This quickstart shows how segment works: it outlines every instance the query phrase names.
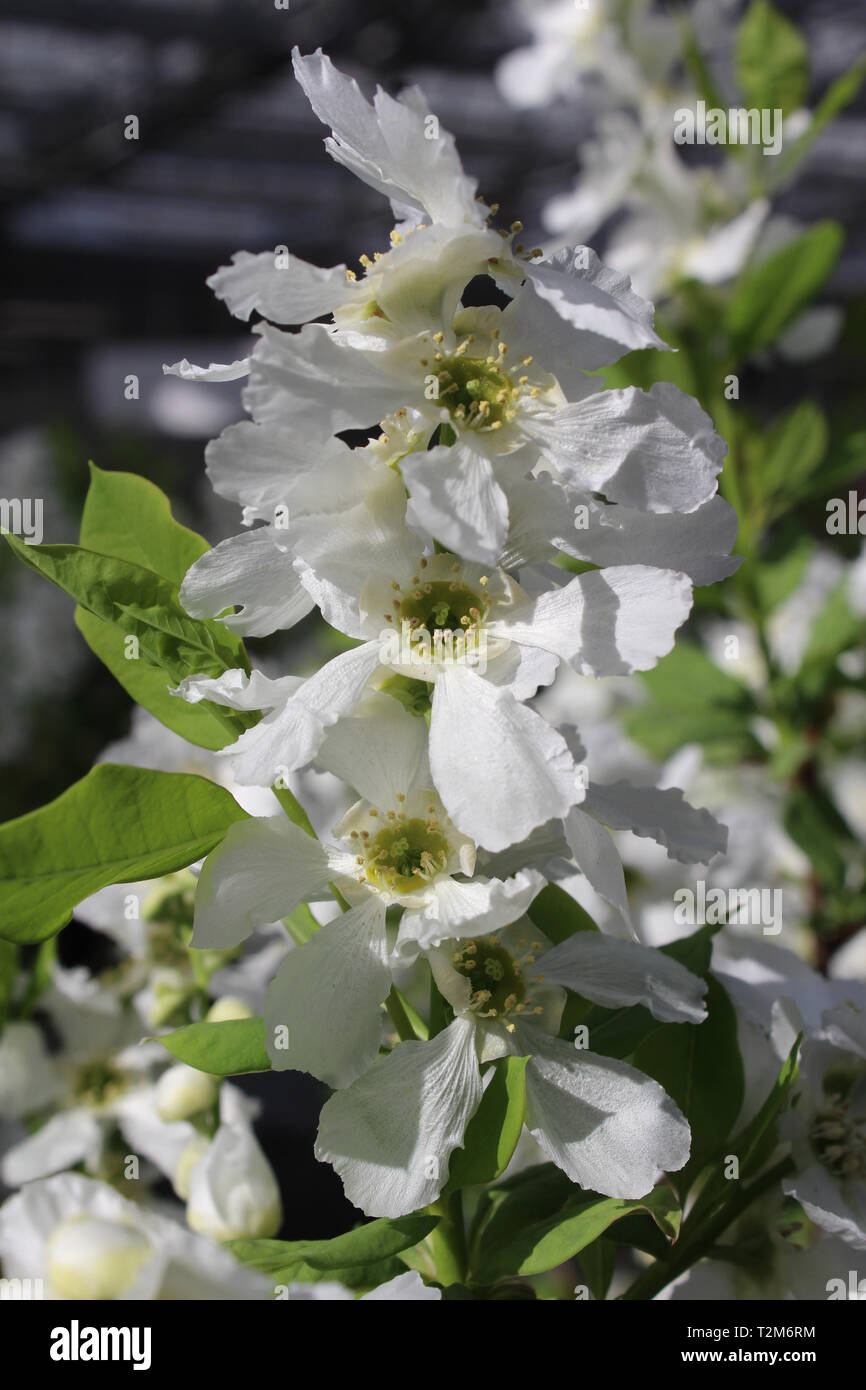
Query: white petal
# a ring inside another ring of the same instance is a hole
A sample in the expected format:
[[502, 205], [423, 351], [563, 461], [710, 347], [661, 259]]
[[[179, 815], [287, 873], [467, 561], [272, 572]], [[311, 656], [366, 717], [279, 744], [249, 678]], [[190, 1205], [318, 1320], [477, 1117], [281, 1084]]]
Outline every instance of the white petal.
[[624, 565], [579, 575], [561, 588], [550, 590], [534, 600], [530, 609], [513, 620], [490, 624], [490, 631], [518, 642], [541, 647], [571, 662], [580, 674], [613, 675], [647, 669], [672, 648], [675, 631], [688, 615], [691, 607], [691, 585], [683, 574], [639, 565]]
[[302, 900], [324, 892], [332, 872], [327, 852], [321, 844], [284, 817], [250, 819], [233, 823], [220, 845], [205, 859], [196, 892], [193, 946], [227, 949], [237, 945], [259, 925], [274, 922], [288, 915]]
[[256, 669], [249, 674], [239, 668], [233, 668], [217, 678], [192, 675], [184, 678], [171, 692], [194, 704], [206, 699], [223, 706], [244, 711], [254, 711], [262, 709], [272, 709], [283, 705], [290, 696], [304, 684], [303, 679], [290, 676], [272, 680]]
[[537, 825], [565, 815], [569, 807], [584, 797], [578, 785], [574, 763], [562, 736], [537, 714], [518, 703], [506, 689], [498, 689], [467, 668], [456, 665], [444, 671], [435, 684], [430, 731], [430, 759], [435, 785], [455, 825], [482, 847], [496, 851], [526, 837]]
[[314, 604], [295, 572], [293, 554], [278, 543], [278, 533], [268, 526], [229, 538], [204, 554], [187, 572], [179, 593], [180, 601], [191, 616], [199, 618], [215, 618], [231, 605], [239, 605], [241, 611], [221, 619], [228, 629], [246, 636], [265, 636], [278, 629], [290, 628], [313, 609]]
[[250, 381], [244, 391], [244, 403], [257, 421], [296, 425], [321, 439], [350, 428], [369, 428], [406, 404], [407, 384], [403, 376], [390, 370], [390, 355], [341, 342], [327, 325], [309, 324], [298, 333], [285, 333], [266, 324], [258, 324], [255, 331], [261, 336], [251, 361]]
[[322, 1109], [315, 1156], [330, 1163], [341, 1176], [347, 1199], [370, 1216], [399, 1217], [434, 1202], [446, 1181], [450, 1154], [463, 1143], [465, 1129], [481, 1098], [482, 1084], [474, 1046], [475, 1029], [471, 1020], [458, 1019], [429, 1042], [402, 1042], [349, 1088], [333, 1095]]
[[443, 878], [436, 883], [434, 900], [428, 908], [417, 913], [408, 908], [401, 922], [398, 949], [405, 942], [415, 942], [423, 949], [437, 946], [441, 941], [471, 935], [480, 930], [489, 933], [502, 929], [522, 916], [545, 885], [545, 880], [537, 871], [525, 869], [505, 881], [481, 879], [463, 883], [451, 878]]
[[368, 698], [358, 715], [345, 717], [330, 728], [316, 758], [316, 766], [332, 773], [355, 789], [362, 798], [379, 810], [397, 809], [399, 796], [404, 797], [417, 787], [430, 785], [427, 758], [427, 728], [424, 719], [411, 715], [396, 701], [384, 694]]
[[381, 1006], [391, 987], [385, 927], [385, 909], [380, 899], [372, 898], [368, 902], [341, 915], [317, 931], [306, 944], [290, 952], [267, 992], [264, 1017], [268, 1051], [274, 1069], [306, 1071], [334, 1088], [347, 1087], [376, 1061], [381, 1038]]
[[195, 381], [224, 382], [233, 381], [249, 375], [251, 368], [251, 358], [237, 360], [230, 364], [211, 363], [207, 368], [192, 364], [185, 358], [176, 363], [163, 365], [163, 374], [168, 375], [175, 375], [187, 380]]
[[619, 504], [605, 505], [585, 495], [579, 500], [587, 509], [588, 526], [579, 529], [570, 524], [574, 509], [567, 504], [546, 534], [570, 554], [600, 566], [615, 564], [626, 555], [630, 563], [649, 565], [686, 573], [695, 584], [715, 583], [736, 571], [743, 559], [729, 553], [737, 537], [737, 517], [735, 511], [723, 498], [716, 496], [695, 511], [687, 513], [642, 512]]
[[379, 88], [371, 107], [355, 82], [336, 69], [320, 49], [310, 56], [302, 56], [297, 48], [293, 52], [294, 71], [318, 118], [333, 131], [334, 138], [325, 141], [330, 154], [376, 190], [416, 211], [426, 211], [436, 223], [482, 222], [483, 212], [475, 201], [476, 182], [464, 175], [452, 135], [440, 128], [435, 139], [426, 138], [425, 122], [429, 108], [421, 94], [412, 89], [396, 101]]
[[463, 439], [449, 447], [438, 446], [425, 452], [406, 456], [401, 462], [401, 471], [411, 498], [415, 516], [430, 535], [450, 551], [481, 563], [496, 563], [508, 531], [508, 503], [505, 493], [496, 481], [490, 460]]
[[217, 297], [225, 302], [234, 316], [247, 320], [254, 309], [267, 318], [283, 324], [300, 324], [330, 312], [352, 297], [352, 288], [346, 277], [345, 264], [324, 270], [295, 256], [278, 256], [274, 250], [255, 255], [242, 251], [233, 255], [231, 266], [223, 266], [206, 281]]
[[577, 1184], [610, 1196], [631, 1199], [645, 1196], [652, 1188], [660, 1171], [677, 1171], [688, 1161], [691, 1131], [681, 1112], [659, 1084], [623, 1062], [594, 1054], [519, 1023], [513, 1036], [520, 1051], [532, 1055], [527, 1071], [527, 1127], [549, 1157]]
[[728, 448], [699, 404], [670, 383], [655, 383], [647, 393], [631, 387], [620, 390], [606, 390], [576, 404], [527, 418], [525, 427], [557, 469], [578, 490], [603, 493], [606, 498], [646, 512], [695, 511], [717, 492], [716, 477], [722, 466]]
[[[551, 259], [526, 264], [524, 294], [534, 294], [536, 302], [528, 298], [525, 305], [519, 305], [521, 326], [533, 331], [541, 343], [548, 341], [563, 364], [575, 358], [583, 369], [590, 370], [611, 363], [628, 351], [641, 348], [666, 346], [653, 329], [653, 306], [632, 291], [630, 278], [604, 265], [589, 247], [575, 247], [558, 251]], [[561, 329], [564, 323], [571, 331], [570, 339]]]
[[317, 476], [350, 459], [350, 450], [341, 440], [320, 441], [317, 434], [311, 438], [295, 425], [289, 426], [276, 421], [264, 426], [244, 419], [226, 428], [205, 450], [206, 471], [216, 493], [244, 505], [248, 515], [273, 520], [276, 506], [289, 506], [292, 493], [299, 480], [313, 469]]
[[861, 1202], [859, 1212], [847, 1201], [842, 1189], [823, 1166], [816, 1164], [802, 1172], [783, 1180], [783, 1191], [800, 1202], [810, 1220], [827, 1232], [860, 1249], [866, 1249], [866, 1215]]
[[652, 838], [667, 849], [669, 857], [685, 863], [706, 863], [716, 854], [726, 852], [728, 836], [727, 828], [719, 823], [707, 810], [694, 808], [685, 801], [681, 789], [634, 786], [624, 781], [611, 784], [591, 783], [586, 796], [585, 809], [600, 822], [614, 830], [630, 830], [639, 836]]
[[564, 822], [566, 837], [571, 851], [579, 867], [595, 891], [620, 913], [626, 923], [631, 924], [623, 867], [619, 853], [609, 833], [581, 810], [575, 806], [569, 812]]
[[417, 1271], [411, 1270], [404, 1274], [398, 1275], [362, 1296], [360, 1301], [440, 1301], [442, 1297], [441, 1289], [425, 1285]]
[[315, 757], [321, 745], [326, 729], [344, 714], [350, 712], [358, 701], [370, 677], [379, 665], [379, 642], [369, 642], [344, 653], [322, 666], [319, 671], [299, 686], [291, 697], [220, 753], [229, 759], [234, 776], [244, 785], [269, 786], [280, 776], [302, 767]]
[[591, 932], [578, 932], [538, 958], [538, 968], [544, 975], [545, 982], [564, 986], [601, 1005], [613, 1008], [642, 1003], [660, 1021], [699, 1024], [707, 1015], [702, 1002], [707, 987], [705, 982], [678, 962], [657, 949]]
[[0, 1164], [0, 1176], [7, 1186], [16, 1187], [98, 1158], [103, 1143], [103, 1130], [97, 1119], [82, 1107], [55, 1114], [38, 1130], [20, 1143], [7, 1150]]

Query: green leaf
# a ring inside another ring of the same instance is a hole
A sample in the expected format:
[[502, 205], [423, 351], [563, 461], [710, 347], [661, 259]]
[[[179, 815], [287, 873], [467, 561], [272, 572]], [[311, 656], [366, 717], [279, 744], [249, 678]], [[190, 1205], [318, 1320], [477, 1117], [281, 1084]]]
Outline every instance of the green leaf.
[[526, 913], [535, 926], [554, 944], [558, 944], [578, 931], [599, 931], [589, 915], [572, 897], [557, 885], [550, 883], [536, 897]]
[[780, 180], [788, 177], [809, 151], [820, 134], [857, 95], [866, 75], [866, 55], [858, 58], [851, 67], [830, 85], [813, 111], [809, 126], [794, 144], [780, 156], [778, 173]]
[[272, 792], [291, 821], [313, 838], [318, 838], [305, 810], [289, 788], [275, 785]]
[[795, 786], [789, 794], [783, 815], [783, 824], [789, 836], [805, 853], [823, 884], [838, 891], [844, 887], [847, 874], [847, 861], [839, 845], [854, 843], [850, 829], [824, 790], [819, 785]]
[[149, 570], [179, 587], [189, 567], [210, 548], [206, 540], [177, 522], [172, 515], [168, 498], [151, 482], [134, 474], [104, 471], [90, 463], [91, 480], [83, 511], [79, 542], [82, 548], [124, 560]]
[[[85, 610], [106, 627], [97, 635], [92, 623], [81, 628], [86, 638], [95, 637], [94, 648], [129, 692], [144, 703], [155, 682], [137, 678], [133, 669], [143, 662], [154, 668], [161, 684], [161, 698], [151, 711], [166, 722], [173, 708], [166, 700], [185, 703], [168, 695], [167, 684], [177, 685], [189, 673], [217, 676], [234, 667], [250, 670], [242, 644], [220, 624], [191, 619], [179, 605], [173, 584], [146, 568], [73, 545], [29, 545], [8, 534], [5, 539], [21, 561], [70, 595]], [[255, 718], [210, 703], [209, 714], [224, 727], [223, 745], [254, 723]], [[191, 737], [189, 716], [177, 716], [182, 719], [184, 736]], [[131, 638], [137, 643], [137, 655], [127, 660], [125, 652], [136, 650]]]
[[746, 687], [718, 667], [699, 646], [682, 641], [653, 669], [640, 677], [650, 696], [650, 704], [629, 710], [623, 718], [627, 734], [656, 757], [664, 760], [686, 743], [699, 742], [705, 747], [708, 757], [737, 749], [741, 757], [761, 755], [761, 748], [748, 726], [756, 710], [753, 697]]
[[68, 922], [77, 903], [108, 884], [158, 877], [179, 870], [205, 855], [218, 844], [231, 824], [247, 816], [227, 791], [207, 779], [189, 774], [169, 773], [102, 763], [46, 806], [0, 827], [0, 935], [17, 942], [37, 942], [51, 936]]
[[642, 1199], [632, 1200], [593, 1196], [570, 1206], [550, 1219], [535, 1224], [519, 1232], [506, 1244], [489, 1251], [483, 1263], [473, 1276], [478, 1284], [491, 1284], [504, 1277], [539, 1274], [563, 1264], [591, 1244], [622, 1216], [641, 1211], [649, 1213], [662, 1231], [673, 1241], [678, 1236], [681, 1212], [676, 1196], [668, 1186], [662, 1184]]
[[776, 517], [793, 505], [799, 492], [826, 456], [829, 434], [826, 418], [822, 410], [812, 401], [804, 400], [780, 417], [762, 437], [751, 442], [746, 451], [752, 495], [763, 503], [774, 502], [770, 515]]
[[657, 1080], [681, 1109], [692, 1129], [692, 1153], [686, 1168], [674, 1177], [685, 1194], [691, 1180], [727, 1140], [741, 1108], [744, 1094], [744, 1075], [737, 1037], [737, 1017], [728, 995], [715, 976], [709, 973], [707, 999], [708, 1018], [701, 1024], [666, 1024], [653, 1033], [635, 1052], [633, 1061], [636, 1068]]
[[274, 1240], [241, 1240], [228, 1242], [227, 1247], [240, 1262], [272, 1277], [275, 1283], [312, 1282], [328, 1279], [348, 1283], [347, 1273], [361, 1271], [374, 1267], [416, 1245], [428, 1235], [438, 1223], [438, 1217], [427, 1215], [414, 1215], [395, 1219], [381, 1218], [329, 1240], [287, 1242]]
[[164, 671], [144, 660], [127, 659], [125, 636], [116, 627], [96, 617], [81, 606], [76, 606], [73, 619], [89, 647], [136, 703], [144, 707], [165, 726], [194, 745], [213, 751], [224, 748], [242, 728], [234, 719], [230, 711], [206, 700], [193, 704], [170, 694]]
[[495, 1062], [493, 1079], [488, 1083], [481, 1102], [467, 1128], [463, 1147], [455, 1152], [451, 1160], [448, 1183], [444, 1189], [444, 1196], [466, 1186], [488, 1183], [499, 1177], [510, 1161], [522, 1130], [525, 1111], [525, 1070], [529, 1058], [511, 1056]]
[[746, 268], [735, 283], [726, 313], [726, 327], [740, 353], [746, 354], [771, 344], [788, 325], [815, 297], [833, 270], [843, 242], [843, 233], [838, 224], [831, 221], [822, 221], [757, 264]]
[[803, 107], [807, 94], [809, 78], [807, 45], [800, 31], [787, 19], [765, 0], [753, 0], [736, 33], [735, 68], [737, 81], [747, 106], [775, 110], [788, 114]]
[[762, 613], [768, 614], [792, 594], [804, 578], [814, 550], [814, 540], [795, 529], [787, 535], [784, 546], [775, 546], [765, 554], [753, 566], [753, 577]]
[[271, 1064], [265, 1045], [264, 1023], [261, 1017], [217, 1022], [199, 1022], [180, 1028], [169, 1034], [159, 1036], [157, 1040], [177, 1059], [199, 1070], [215, 1076], [227, 1076], [271, 1070]]
[[839, 656], [850, 647], [862, 643], [864, 626], [862, 615], [853, 612], [848, 599], [848, 576], [846, 576], [830, 595], [813, 624], [804, 655], [801, 670], [805, 671], [809, 668], [819, 668], [823, 670], [834, 666]]
[[583, 1250], [580, 1255], [581, 1269], [594, 1298], [599, 1301], [605, 1299], [615, 1270], [617, 1246], [614, 1240], [599, 1238]]
[[9, 1015], [18, 975], [19, 948], [15, 943], [0, 939], [0, 1034], [5, 1026]]

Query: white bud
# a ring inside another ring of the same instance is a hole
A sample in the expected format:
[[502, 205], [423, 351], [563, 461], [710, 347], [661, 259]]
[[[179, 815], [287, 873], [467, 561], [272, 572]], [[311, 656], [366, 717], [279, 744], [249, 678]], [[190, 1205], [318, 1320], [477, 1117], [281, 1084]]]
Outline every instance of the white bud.
[[79, 1215], [63, 1222], [53, 1231], [46, 1244], [47, 1273], [54, 1293], [61, 1299], [88, 1300], [116, 1299], [133, 1285], [141, 1269], [155, 1255], [151, 1243], [143, 1233], [132, 1226], [87, 1215]]
[[222, 1022], [247, 1019], [254, 1017], [254, 1013], [244, 1001], [231, 996], [224, 996], [214, 1002], [206, 1015], [206, 1022]]
[[156, 1086], [156, 1110], [162, 1119], [168, 1122], [188, 1119], [206, 1110], [216, 1103], [219, 1091], [219, 1083], [217, 1078], [180, 1063], [169, 1068], [159, 1079]]
[[216, 1241], [267, 1238], [275, 1235], [281, 1223], [282, 1213], [279, 1191], [273, 1172], [249, 1125], [244, 1122], [221, 1125], [203, 1158], [194, 1167], [190, 1175], [187, 1221], [191, 1229]]
[[191, 1175], [194, 1168], [204, 1156], [210, 1146], [211, 1141], [203, 1135], [196, 1135], [183, 1149], [177, 1162], [173, 1179], [173, 1185], [176, 1193], [181, 1200], [186, 1201], [189, 1196]]

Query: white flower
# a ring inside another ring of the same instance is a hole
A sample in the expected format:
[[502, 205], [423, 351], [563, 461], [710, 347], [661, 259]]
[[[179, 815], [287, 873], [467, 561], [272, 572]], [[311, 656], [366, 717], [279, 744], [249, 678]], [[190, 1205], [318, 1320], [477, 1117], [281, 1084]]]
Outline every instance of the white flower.
[[187, 1222], [191, 1229], [218, 1242], [240, 1239], [259, 1239], [275, 1236], [281, 1224], [282, 1209], [279, 1191], [273, 1172], [255, 1137], [242, 1094], [233, 1087], [223, 1086], [221, 1094], [221, 1122], [211, 1142], [186, 1175], [188, 1186]]
[[205, 862], [200, 878], [193, 941], [196, 946], [235, 943], [263, 921], [288, 914], [300, 901], [324, 896], [332, 883], [353, 906], [288, 955], [267, 993], [265, 1017], [268, 1048], [274, 1067], [306, 1070], [332, 1085], [347, 1085], [376, 1057], [381, 1037], [379, 1007], [392, 987], [385, 916], [389, 905], [404, 908], [394, 952], [402, 960], [439, 941], [471, 932], [480, 920], [499, 926], [523, 912], [544, 884], [539, 873], [524, 867], [507, 879], [475, 875], [475, 844], [454, 828], [430, 782], [426, 751], [426, 724], [381, 695], [357, 718], [343, 721], [329, 735], [321, 755], [322, 763], [363, 794], [336, 829], [337, 847], [312, 839], [287, 820], [239, 821]]
[[0, 1254], [5, 1278], [43, 1279], [46, 1299], [97, 1300], [203, 1299], [226, 1300], [271, 1298], [273, 1289], [269, 1279], [243, 1267], [217, 1245], [125, 1199], [108, 1186], [76, 1174], [66, 1173], [30, 1184], [0, 1207]]
[[7, 1023], [0, 1036], [0, 1114], [7, 1120], [14, 1120], [37, 1112], [55, 1102], [66, 1088], [61, 1070], [49, 1055], [40, 1029], [32, 1023], [12, 1021]]
[[433, 784], [457, 828], [493, 851], [526, 837], [536, 826], [563, 815], [584, 796], [575, 776], [574, 761], [561, 735], [521, 702], [552, 679], [560, 658], [585, 674], [612, 675], [650, 668], [673, 644], [674, 633], [691, 606], [691, 586], [683, 573], [643, 566], [613, 566], [576, 577], [557, 588], [564, 575], [556, 569], [532, 579], [532, 597], [507, 574], [444, 554], [424, 556], [403, 530], [371, 529], [372, 515], [363, 507], [337, 527], [310, 523], [297, 543], [306, 563], [303, 578], [329, 622], [365, 644], [328, 662], [304, 684], [271, 685], [254, 675], [258, 695], [241, 670], [216, 678], [186, 677], [175, 692], [192, 701], [206, 698], [238, 708], [268, 707], [270, 713], [226, 750], [237, 776], [262, 785], [315, 759], [327, 726], [352, 710], [372, 680], [386, 690], [405, 689], [406, 680], [431, 684], [430, 761]]
[[839, 1004], [823, 1013], [820, 1030], [806, 1037], [801, 1050], [801, 1096], [791, 1115], [789, 1128], [798, 1172], [783, 1182], [784, 1190], [800, 1202], [810, 1219], [829, 1233], [861, 1249], [866, 1249], [866, 1002]]
[[582, 932], [541, 954], [541, 944], [520, 935], [528, 926], [518, 922], [501, 935], [443, 947], [430, 955], [437, 986], [457, 1013], [454, 1022], [429, 1042], [402, 1042], [350, 1087], [333, 1095], [322, 1110], [316, 1154], [339, 1172], [349, 1200], [370, 1215], [400, 1216], [434, 1201], [446, 1181], [449, 1155], [462, 1145], [466, 1126], [480, 1101], [486, 1083], [480, 1070], [483, 1063], [508, 1054], [531, 1057], [527, 1072], [527, 1127], [545, 1152], [577, 1184], [614, 1196], [633, 1198], [647, 1194], [661, 1170], [677, 1170], [689, 1154], [689, 1126], [660, 1086], [627, 1064], [580, 1049], [556, 1036], [568, 986], [604, 1006], [644, 1003], [659, 1020], [698, 1023], [706, 1016], [701, 1000], [706, 985], [679, 964], [651, 949]]

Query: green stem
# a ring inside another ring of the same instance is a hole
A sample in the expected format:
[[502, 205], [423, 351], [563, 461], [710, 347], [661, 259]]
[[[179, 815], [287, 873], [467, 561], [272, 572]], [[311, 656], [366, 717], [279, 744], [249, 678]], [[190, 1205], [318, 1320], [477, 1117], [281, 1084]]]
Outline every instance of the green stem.
[[439, 1216], [441, 1220], [430, 1236], [436, 1267], [437, 1279], [444, 1287], [454, 1284], [464, 1284], [466, 1279], [467, 1257], [466, 1237], [461, 1192], [455, 1192], [446, 1198], [442, 1198], [427, 1209], [432, 1213]]
[[739, 1191], [721, 1210], [716, 1216], [704, 1222], [700, 1222], [695, 1230], [689, 1232], [689, 1221], [685, 1224], [681, 1238], [674, 1250], [670, 1259], [658, 1261], [647, 1270], [620, 1296], [621, 1300], [650, 1300], [676, 1278], [709, 1252], [729, 1226], [762, 1194], [777, 1183], [781, 1177], [791, 1170], [791, 1159], [786, 1157], [748, 1186]]
[[417, 1040], [417, 1035], [410, 1021], [396, 987], [392, 987], [386, 1002], [386, 1008], [401, 1040]]

